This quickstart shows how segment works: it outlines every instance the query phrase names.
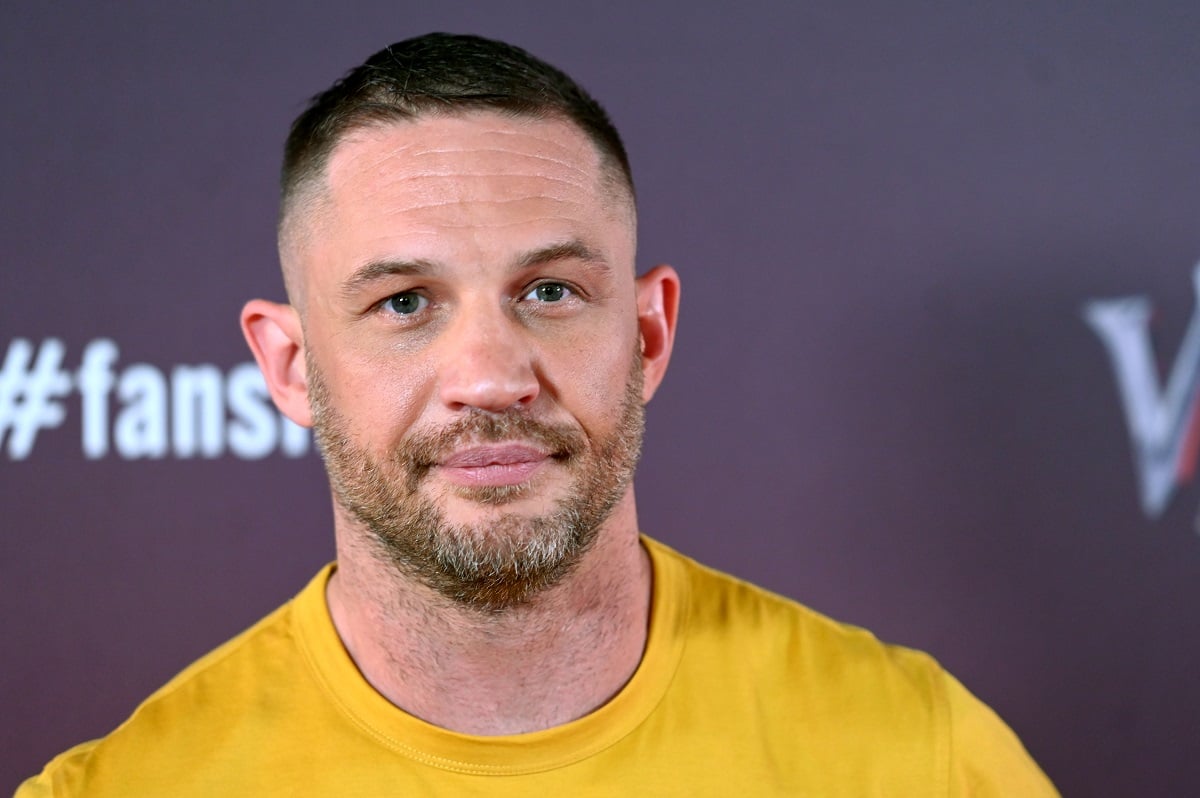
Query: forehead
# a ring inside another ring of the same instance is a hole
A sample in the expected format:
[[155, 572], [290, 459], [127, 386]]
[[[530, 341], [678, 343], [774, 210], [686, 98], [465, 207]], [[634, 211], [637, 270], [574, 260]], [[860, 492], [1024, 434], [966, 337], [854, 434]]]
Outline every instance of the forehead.
[[[446, 255], [449, 248], [475, 245], [476, 249], [520, 244], [520, 239], [597, 237], [618, 242], [614, 260], [632, 262], [636, 223], [631, 194], [588, 137], [569, 121], [509, 116], [491, 112], [472, 112], [381, 123], [349, 131], [334, 149], [320, 178], [285, 225], [290, 231], [281, 240], [286, 273], [300, 265], [390, 256], [398, 246], [409, 256]], [[603, 240], [589, 242], [604, 248]]]
[[408, 196], [416, 207], [425, 199], [433, 202], [453, 200], [463, 203], [510, 202], [538, 198], [597, 211], [618, 211], [622, 194], [614, 188], [598, 150], [576, 126], [563, 120], [505, 116], [490, 112], [421, 117], [410, 121], [390, 122], [352, 130], [336, 145], [327, 164], [325, 190], [336, 207], [346, 208], [386, 193]]

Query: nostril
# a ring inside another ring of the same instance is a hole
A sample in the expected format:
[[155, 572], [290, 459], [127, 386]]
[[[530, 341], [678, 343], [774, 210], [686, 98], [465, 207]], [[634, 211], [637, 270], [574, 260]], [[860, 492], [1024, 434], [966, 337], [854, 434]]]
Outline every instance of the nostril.
[[441, 393], [444, 404], [451, 409], [458, 410], [473, 408], [494, 412], [502, 412], [517, 407], [527, 407], [535, 401], [539, 391], [538, 383], [531, 369], [524, 369], [524, 374], [512, 374], [505, 378], [490, 377], [480, 373], [469, 373], [460, 368], [442, 378]]

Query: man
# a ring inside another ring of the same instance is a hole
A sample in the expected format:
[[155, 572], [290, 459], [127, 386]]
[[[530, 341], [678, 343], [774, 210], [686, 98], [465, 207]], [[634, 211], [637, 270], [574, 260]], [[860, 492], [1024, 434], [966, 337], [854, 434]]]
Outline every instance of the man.
[[316, 99], [294, 125], [286, 147], [279, 242], [289, 306], [254, 300], [243, 309], [242, 326], [279, 408], [297, 423], [313, 426], [328, 471], [334, 500], [337, 559], [290, 603], [174, 678], [110, 736], [67, 751], [21, 788], [19, 795], [524, 795], [1053, 795], [1053, 789], [1003, 723], [925, 655], [881, 644], [868, 634], [706, 569], [639, 534], [632, 481], [642, 435], [643, 407], [663, 379], [673, 345], [680, 280], [667, 265], [635, 277], [635, 199], [625, 150], [601, 108], [566, 76], [514, 47], [473, 37], [431, 35], [386, 48]]

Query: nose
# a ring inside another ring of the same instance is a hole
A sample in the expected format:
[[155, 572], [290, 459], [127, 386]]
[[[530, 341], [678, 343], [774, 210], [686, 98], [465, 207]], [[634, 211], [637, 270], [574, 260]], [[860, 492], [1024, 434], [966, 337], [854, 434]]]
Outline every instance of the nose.
[[462, 308], [458, 316], [442, 334], [439, 349], [439, 392], [441, 400], [447, 408], [457, 411], [470, 408], [499, 412], [532, 404], [539, 394], [540, 386], [535, 365], [534, 347], [518, 320], [512, 317], [501, 307], [485, 308]]

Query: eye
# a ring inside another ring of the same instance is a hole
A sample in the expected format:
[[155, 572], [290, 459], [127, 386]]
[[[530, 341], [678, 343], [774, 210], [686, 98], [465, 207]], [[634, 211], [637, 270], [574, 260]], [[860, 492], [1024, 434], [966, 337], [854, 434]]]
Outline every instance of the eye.
[[414, 292], [401, 292], [390, 297], [382, 303], [389, 310], [399, 315], [411, 315], [425, 308], [428, 304], [428, 298]]
[[547, 282], [537, 286], [526, 295], [523, 299], [531, 299], [539, 302], [552, 303], [560, 301], [573, 293], [570, 288], [561, 283], [551, 282]]

